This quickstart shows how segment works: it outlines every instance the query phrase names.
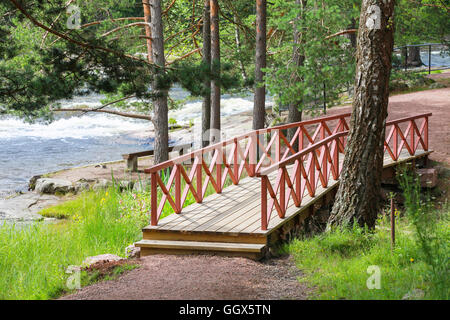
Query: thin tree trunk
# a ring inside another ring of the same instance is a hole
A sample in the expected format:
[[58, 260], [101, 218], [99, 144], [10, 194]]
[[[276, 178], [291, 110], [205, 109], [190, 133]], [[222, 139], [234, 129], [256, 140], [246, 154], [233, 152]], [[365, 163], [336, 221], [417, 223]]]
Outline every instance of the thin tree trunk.
[[211, 52], [212, 68], [212, 72], [215, 78], [211, 82], [211, 129], [210, 142], [213, 143], [220, 141], [220, 132], [221, 128], [220, 117], [220, 96], [221, 92], [220, 85], [220, 81], [216, 79], [220, 77], [220, 46], [219, 23], [219, 19], [218, 10], [219, 12], [218, 0], [210, 0], [211, 20]]
[[248, 80], [248, 79], [244, 64], [242, 57], [242, 53], [240, 36], [240, 32], [238, 24], [238, 19], [236, 15], [234, 15], [233, 20], [234, 21], [235, 35], [236, 48], [238, 56], [238, 60], [240, 65], [241, 73], [243, 79], [246, 84]]
[[[203, 97], [202, 110], [202, 141], [201, 143], [202, 147], [206, 147], [209, 143], [210, 137], [209, 138], [211, 119], [211, 81], [208, 76], [204, 81], [205, 93]], [[211, 69], [211, 34], [210, 11], [210, 0], [204, 0], [203, 23], [203, 62], [208, 69], [208, 75]]]
[[255, 89], [253, 115], [253, 130], [264, 128], [265, 124], [265, 96], [264, 73], [262, 69], [266, 67], [266, 0], [256, 0], [256, 45], [255, 68]]
[[[356, 49], [357, 43], [357, 34], [353, 32], [349, 33], [345, 36], [350, 40], [351, 46], [351, 47]], [[351, 23], [348, 28], [349, 29], [356, 29], [356, 19], [354, 18], [351, 19]]]
[[[298, 23], [294, 23], [293, 28], [293, 41], [294, 43], [292, 60], [293, 58], [293, 64], [297, 67], [303, 66], [305, 58], [300, 52], [300, 46], [304, 44], [302, 44], [301, 33], [298, 29]], [[301, 100], [294, 103], [290, 103], [288, 110], [288, 123], [299, 122], [302, 118], [302, 112], [298, 110], [301, 105], [302, 101]], [[307, 3], [307, 0], [296, 0], [296, 5], [301, 9], [300, 13], [296, 16], [296, 22], [301, 19], [302, 19], [303, 11]], [[299, 82], [304, 80], [299, 76], [297, 69], [292, 76], [292, 82], [294, 83]], [[294, 137], [297, 128], [289, 128], [288, 131], [288, 137], [289, 141]], [[298, 143], [295, 143], [292, 147], [296, 150], [298, 150]]]
[[154, 111], [155, 138], [154, 155], [154, 163], [156, 164], [168, 160], [168, 115], [167, 92], [158, 88], [158, 76], [162, 73], [164, 73], [165, 60], [164, 53], [164, 45], [163, 30], [161, 10], [161, 0], [150, 0], [151, 12], [151, 29], [153, 38], [152, 49], [152, 57], [155, 64], [157, 66], [153, 83], [153, 89], [155, 96], [153, 99]]
[[370, 0], [363, 0], [362, 4], [357, 46], [357, 63], [355, 83], [355, 90], [349, 134], [340, 182], [335, 201], [328, 223], [330, 225], [348, 225], [356, 222], [361, 226], [366, 225], [370, 228], [374, 228], [376, 219], [380, 209], [381, 200], [381, 180], [383, 165], [383, 152], [389, 92], [389, 80], [391, 68], [391, 60], [393, 48], [394, 20], [393, 22], [394, 1]]
[[408, 57], [407, 62], [408, 66], [415, 67], [419, 67], [423, 65], [420, 54], [420, 47], [408, 47]]
[[152, 44], [151, 35], [152, 37], [151, 30], [151, 25], [150, 27], [151, 21], [151, 11], [149, 3], [149, 0], [142, 0], [143, 6], [144, 15], [144, 19], [146, 24], [145, 29], [146, 37], [148, 37], [146, 40], [148, 61], [151, 63], [152, 61]]

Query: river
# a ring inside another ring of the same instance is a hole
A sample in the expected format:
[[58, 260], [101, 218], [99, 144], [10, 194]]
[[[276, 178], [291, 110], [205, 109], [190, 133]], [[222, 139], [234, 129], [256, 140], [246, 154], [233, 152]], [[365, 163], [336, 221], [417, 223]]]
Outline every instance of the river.
[[[96, 114], [87, 114], [80, 116], [62, 117], [47, 125], [40, 123], [29, 124], [15, 117], [0, 117], [0, 199], [16, 191], [25, 191], [29, 180], [32, 176], [78, 166], [121, 159], [121, 154], [149, 149], [153, 144], [153, 137], [139, 138], [130, 133], [151, 129], [152, 125], [148, 121], [98, 113]], [[252, 110], [254, 98], [250, 95], [241, 97], [222, 95], [221, 115], [225, 116]], [[201, 101], [189, 101], [181, 109], [169, 111], [169, 117], [174, 119], [180, 124], [187, 124], [192, 120], [201, 117]], [[105, 98], [101, 95], [93, 94], [92, 95], [76, 97], [71, 100], [61, 101], [63, 107], [72, 107], [78, 105], [85, 105], [92, 107], [101, 105], [100, 100]], [[179, 88], [171, 89], [170, 95], [172, 99], [184, 99], [188, 94]]]

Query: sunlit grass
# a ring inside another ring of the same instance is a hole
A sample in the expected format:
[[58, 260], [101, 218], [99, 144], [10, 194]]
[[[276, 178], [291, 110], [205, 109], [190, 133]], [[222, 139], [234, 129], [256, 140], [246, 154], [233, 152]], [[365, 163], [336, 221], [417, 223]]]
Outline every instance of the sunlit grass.
[[[39, 222], [26, 226], [16, 226], [6, 224], [0, 227], [0, 299], [48, 299], [56, 297], [66, 291], [66, 281], [70, 275], [65, 272], [68, 265], [79, 265], [88, 256], [109, 253], [124, 256], [125, 247], [141, 239], [142, 235], [141, 229], [149, 223], [150, 199], [150, 192], [144, 188], [139, 193], [129, 189], [122, 192], [116, 187], [112, 187], [107, 190], [84, 192], [76, 198], [46, 209], [40, 212], [43, 216], [58, 218], [58, 224], [47, 224]], [[174, 212], [170, 205], [167, 201], [160, 218], [164, 218]], [[196, 202], [190, 191], [183, 206], [185, 207]], [[214, 193], [214, 189], [210, 184], [205, 192], [205, 197]], [[224, 187], [231, 185], [231, 179], [227, 177]], [[166, 184], [168, 177], [163, 174], [162, 179]], [[162, 197], [162, 193], [158, 192], [158, 204]], [[182, 179], [182, 191], [186, 184]], [[171, 192], [172, 196], [174, 192], [173, 186]]]

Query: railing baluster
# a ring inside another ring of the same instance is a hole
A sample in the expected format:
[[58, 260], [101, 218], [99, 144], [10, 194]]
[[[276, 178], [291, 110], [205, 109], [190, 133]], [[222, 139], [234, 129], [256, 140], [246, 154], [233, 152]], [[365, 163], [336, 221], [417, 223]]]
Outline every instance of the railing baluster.
[[222, 162], [223, 160], [221, 147], [220, 147], [216, 149], [216, 152], [218, 152], [218, 154], [216, 162], [216, 182], [218, 186], [220, 192], [217, 192], [220, 194], [222, 191], [223, 190], [222, 185]]
[[416, 150], [415, 147], [415, 132], [414, 128], [415, 126], [415, 122], [416, 121], [412, 120], [410, 122], [411, 127], [410, 128], [410, 148], [412, 151], [414, 156]]
[[182, 208], [181, 199], [181, 175], [180, 164], [176, 164], [176, 169], [175, 186], [175, 201], [177, 209], [176, 213], [178, 214], [181, 213]]
[[396, 157], [392, 160], [397, 161], [399, 156], [398, 143], [398, 128], [396, 124], [394, 124], [393, 144], [393, 149], [394, 157]]
[[158, 194], [157, 187], [157, 179], [156, 175], [159, 174], [156, 172], [151, 174], [151, 225], [156, 227], [158, 218], [157, 215], [157, 198]]
[[429, 143], [428, 136], [428, 126], [429, 122], [428, 120], [428, 116], [426, 116], [425, 119], [425, 125], [424, 132], [425, 138], [424, 136], [425, 140], [424, 139], [425, 146], [425, 150], [423, 151], [428, 151], [429, 147], [428, 141]]
[[239, 173], [238, 156], [238, 143], [236, 137], [234, 140], [234, 147], [233, 164], [233, 168], [234, 174], [233, 172], [236, 181], [238, 182], [239, 180], [239, 176], [238, 171]]
[[315, 195], [316, 188], [315, 177], [315, 173], [316, 167], [315, 162], [315, 158], [314, 156], [315, 150], [312, 150], [311, 155], [311, 163], [309, 175], [310, 175], [309, 180], [311, 188], [311, 197], [314, 197]]
[[196, 166], [196, 180], [198, 203], [201, 203], [203, 199], [202, 194], [202, 155], [200, 154], [197, 159], [199, 160]]
[[267, 230], [268, 226], [267, 215], [267, 189], [268, 177], [266, 176], [262, 176], [261, 183], [261, 229], [263, 230]]
[[285, 177], [285, 168], [281, 168], [280, 188], [280, 205], [282, 212], [282, 217], [280, 218], [284, 218], [286, 209], [285, 196], [286, 198], [285, 187], [285, 182], [286, 184]]

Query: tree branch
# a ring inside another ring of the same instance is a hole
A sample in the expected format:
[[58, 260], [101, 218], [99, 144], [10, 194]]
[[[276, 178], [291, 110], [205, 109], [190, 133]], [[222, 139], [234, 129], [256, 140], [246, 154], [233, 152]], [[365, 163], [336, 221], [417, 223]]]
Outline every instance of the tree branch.
[[72, 38], [60, 32], [50, 28], [44, 25], [35, 19], [21, 6], [17, 0], [8, 0], [23, 14], [35, 25], [63, 39], [84, 48], [94, 49], [103, 51], [124, 57], [126, 57], [138, 61], [148, 64], [150, 64], [148, 61], [126, 54], [107, 48], [102, 47], [93, 45], [88, 43], [79, 41]]
[[107, 20], [103, 20], [95, 21], [81, 25], [80, 29], [81, 28], [85, 28], [88, 27], [102, 23], [107, 22], [113, 22], [127, 20], [137, 20], [142, 21], [145, 19], [142, 17], [127, 17], [123, 18], [116, 18]]
[[325, 40], [327, 40], [331, 38], [346, 34], [353, 33], [357, 33], [358, 31], [358, 29], [350, 29], [342, 31], [341, 31], [337, 33], [330, 35], [326, 37], [325, 36]]
[[134, 23], [128, 24], [124, 26], [120, 26], [105, 33], [101, 35], [101, 37], [105, 37], [122, 29], [134, 26], [147, 26], [148, 24], [144, 22], [136, 22]]
[[175, 59], [171, 61], [166, 63], [166, 66], [172, 64], [177, 61], [180, 60], [181, 60], [188, 57], [193, 54], [202, 50], [202, 48], [198, 48], [190, 52], [185, 54], [182, 56]]
[[95, 108], [88, 109], [80, 108], [68, 108], [66, 109], [54, 109], [51, 111], [56, 112], [83, 112], [85, 113], [90, 112], [105, 113], [117, 115], [130, 118], [147, 120], [152, 121], [153, 121], [152, 117], [150, 116], [143, 115], [131, 113], [122, 112], [113, 110], [107, 110]]

